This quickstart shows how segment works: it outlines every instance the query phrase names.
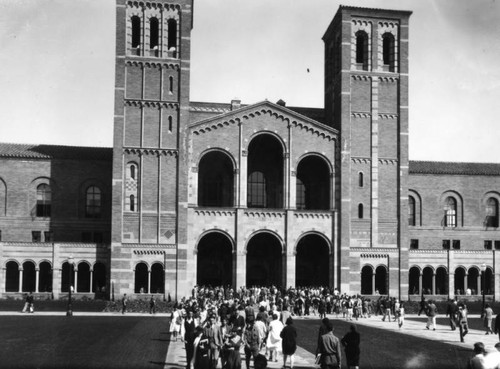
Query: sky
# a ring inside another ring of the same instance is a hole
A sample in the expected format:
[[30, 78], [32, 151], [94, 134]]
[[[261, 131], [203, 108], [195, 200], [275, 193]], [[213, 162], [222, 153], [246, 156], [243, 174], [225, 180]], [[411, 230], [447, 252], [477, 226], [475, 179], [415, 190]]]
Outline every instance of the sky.
[[[413, 11], [410, 21], [410, 160], [419, 160], [500, 163], [500, 135], [497, 130], [500, 120], [500, 0], [322, 0], [195, 0], [191, 66], [191, 101], [200, 101], [229, 103], [234, 97], [249, 105], [266, 99], [273, 102], [283, 99], [290, 106], [323, 107], [324, 50], [322, 36], [340, 5], [385, 8]], [[112, 147], [113, 124], [115, 43], [115, 4], [113, 0], [0, 0], [0, 40], [3, 48], [0, 54], [0, 142]]]

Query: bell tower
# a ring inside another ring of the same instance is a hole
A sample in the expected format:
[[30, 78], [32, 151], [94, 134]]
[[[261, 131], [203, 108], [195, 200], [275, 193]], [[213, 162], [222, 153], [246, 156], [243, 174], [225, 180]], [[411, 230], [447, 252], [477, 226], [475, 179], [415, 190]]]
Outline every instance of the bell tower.
[[362, 8], [341, 6], [323, 37], [325, 45], [325, 109], [329, 124], [340, 131], [338, 159], [340, 196], [338, 200], [339, 220], [337, 240], [339, 245], [339, 274], [341, 291], [359, 292], [360, 255], [379, 255], [381, 265], [385, 264], [388, 280], [386, 293], [401, 296], [407, 294], [408, 248], [407, 230], [408, 133], [408, 29], [411, 12], [405, 11]]
[[[186, 131], [189, 120], [189, 96], [190, 42], [193, 12], [192, 0], [170, 0], [136, 1], [116, 0], [116, 46], [113, 177], [111, 267], [111, 281], [114, 294], [137, 293], [139, 286], [145, 293], [162, 293], [177, 297], [178, 290], [183, 288], [178, 281], [183, 279], [186, 244], [187, 210], [183, 204], [187, 204], [186, 145]], [[143, 277], [133, 277], [139, 266], [146, 269]], [[151, 283], [152, 273], [156, 273], [155, 283]]]

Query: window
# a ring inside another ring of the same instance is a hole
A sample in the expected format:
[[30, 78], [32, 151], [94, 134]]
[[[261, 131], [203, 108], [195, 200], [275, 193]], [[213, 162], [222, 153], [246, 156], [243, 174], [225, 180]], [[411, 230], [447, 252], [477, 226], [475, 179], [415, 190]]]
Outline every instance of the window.
[[297, 178], [296, 187], [296, 208], [299, 209], [305, 209], [306, 207], [305, 194], [306, 189], [304, 184], [301, 180]]
[[41, 231], [32, 231], [32, 242], [41, 242]]
[[174, 85], [173, 84], [174, 80], [172, 76], [170, 76], [169, 79], [169, 94], [173, 94], [173, 89]]
[[383, 58], [383, 65], [392, 67], [393, 65], [394, 67], [394, 57], [395, 41], [394, 37], [390, 32], [389, 34], [388, 32], [383, 34], [382, 38]]
[[418, 249], [419, 247], [419, 240], [417, 239], [411, 239], [410, 242], [410, 249]]
[[487, 200], [486, 207], [486, 213], [485, 226], [488, 227], [497, 227], [499, 226], [498, 219], [498, 202], [499, 201], [494, 198], [490, 198]]
[[248, 207], [266, 207], [266, 184], [264, 174], [261, 172], [254, 172], [250, 174], [248, 182], [249, 187], [248, 198]]
[[53, 236], [53, 232], [51, 231], [45, 231], [44, 234], [44, 242], [52, 242], [54, 241]]
[[415, 226], [416, 224], [416, 206], [415, 199], [411, 196], [409, 196], [408, 203], [408, 222], [409, 226]]
[[364, 211], [363, 204], [359, 204], [358, 207], [358, 217], [359, 219], [363, 219], [364, 215]]
[[358, 183], [359, 187], [363, 187], [364, 185], [364, 176], [362, 172], [360, 172], [358, 178]]
[[499, 240], [495, 240], [494, 242], [494, 246], [495, 250], [500, 250], [500, 242]]
[[456, 227], [457, 225], [457, 205], [456, 200], [452, 197], [448, 197], [445, 202], [444, 213], [445, 211], [445, 227]]
[[168, 56], [176, 57], [177, 41], [177, 23], [175, 19], [169, 19], [167, 23], [168, 31], [168, 36], [167, 34], [168, 40], [167, 47], [170, 55], [170, 51], [173, 54]]
[[136, 48], [140, 47], [141, 42], [141, 21], [139, 17], [134, 15], [131, 19], [132, 27], [132, 35], [131, 44], [132, 48]]
[[85, 212], [87, 218], [101, 218], [101, 190], [96, 186], [90, 186], [86, 192], [86, 214]]
[[173, 120], [172, 116], [169, 116], [168, 119], [168, 130], [171, 134], [173, 127]]
[[36, 217], [51, 217], [51, 190], [49, 184], [42, 184], [37, 187], [36, 208]]
[[490, 240], [485, 240], [484, 243], [484, 249], [487, 250], [492, 250], [492, 246], [493, 242]]
[[362, 63], [364, 64], [367, 57], [368, 36], [366, 32], [362, 31], [358, 31], [356, 34], [356, 63]]
[[129, 210], [133, 212], [135, 211], [136, 207], [135, 201], [135, 197], [134, 195], [130, 195], [130, 206]]
[[452, 241], [453, 249], [458, 250], [460, 249], [460, 240], [454, 240]]
[[444, 240], [443, 239], [442, 244], [443, 249], [445, 249], [449, 250], [450, 248], [450, 240]]
[[158, 48], [159, 32], [159, 23], [157, 18], [153, 17], [150, 20], [150, 49], [155, 50]]
[[130, 178], [135, 180], [136, 178], [136, 173], [137, 169], [136, 165], [132, 164], [129, 167], [129, 174]]

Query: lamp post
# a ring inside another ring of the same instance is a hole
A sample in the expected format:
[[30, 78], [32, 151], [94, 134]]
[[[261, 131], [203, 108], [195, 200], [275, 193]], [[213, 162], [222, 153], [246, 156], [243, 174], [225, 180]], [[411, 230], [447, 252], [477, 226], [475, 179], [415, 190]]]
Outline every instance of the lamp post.
[[72, 287], [71, 289], [72, 281], [72, 274], [73, 258], [71, 255], [68, 259], [68, 272], [69, 276], [68, 281], [68, 291], [69, 289], [68, 300], [67, 311], [66, 316], [71, 316], [73, 315], [72, 308]]
[[485, 277], [486, 265], [484, 262], [481, 266], [482, 280], [482, 307], [481, 318], [484, 318], [485, 304]]

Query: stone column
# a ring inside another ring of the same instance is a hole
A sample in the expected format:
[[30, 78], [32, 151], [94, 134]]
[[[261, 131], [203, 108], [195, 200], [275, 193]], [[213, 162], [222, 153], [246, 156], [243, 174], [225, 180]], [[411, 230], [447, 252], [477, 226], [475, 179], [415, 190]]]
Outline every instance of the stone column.
[[375, 294], [376, 275], [375, 270], [372, 270], [372, 294]]
[[450, 300], [451, 298], [455, 298], [455, 290], [454, 285], [455, 287], [454, 278], [454, 273], [449, 273], [448, 276], [448, 288], [449, 292], [448, 292]]
[[[73, 277], [74, 283], [73, 288], [74, 286], [74, 292], [77, 293], [78, 291], [77, 287], [78, 283], [78, 272], [77, 268], [73, 268]], [[70, 288], [71, 286], [71, 280], [70, 282]], [[71, 269], [71, 266], [70, 267]]]
[[468, 288], [468, 273], [466, 273], [464, 277], [464, 289], [463, 294], [465, 295]]
[[20, 268], [19, 271], [19, 279], [18, 292], [22, 292], [23, 273], [23, 268]]
[[421, 272], [419, 275], [419, 284], [418, 289], [420, 297], [422, 294], [422, 282], [423, 276]]
[[295, 272], [296, 270], [296, 253], [293, 249], [291, 250], [287, 250], [286, 253], [286, 285], [283, 287], [287, 288], [291, 286], [295, 288], [296, 278]]
[[96, 291], [94, 291], [93, 278], [93, 269], [90, 269], [90, 292], [92, 293]]
[[148, 270], [148, 283], [146, 291], [143, 292], [147, 293], [151, 293], [151, 286], [152, 286], [151, 282], [152, 278], [152, 274], [151, 270]]
[[432, 295], [435, 295], [436, 293], [436, 275], [434, 272], [432, 275]]
[[476, 295], [481, 295], [482, 293], [483, 288], [482, 279], [483, 272], [481, 270], [477, 277], [477, 288]]
[[39, 268], [36, 268], [35, 270], [36, 274], [35, 283], [35, 293], [38, 293], [39, 291], [39, 272], [40, 272]]

